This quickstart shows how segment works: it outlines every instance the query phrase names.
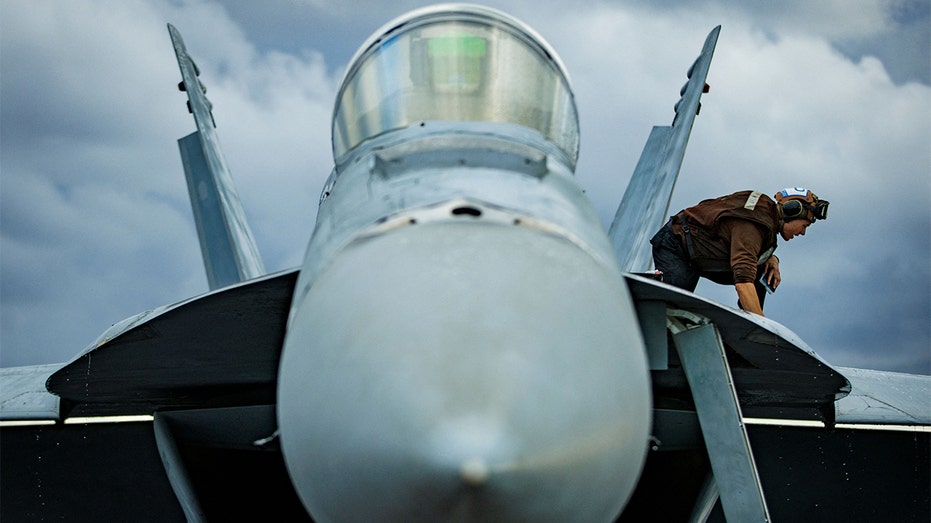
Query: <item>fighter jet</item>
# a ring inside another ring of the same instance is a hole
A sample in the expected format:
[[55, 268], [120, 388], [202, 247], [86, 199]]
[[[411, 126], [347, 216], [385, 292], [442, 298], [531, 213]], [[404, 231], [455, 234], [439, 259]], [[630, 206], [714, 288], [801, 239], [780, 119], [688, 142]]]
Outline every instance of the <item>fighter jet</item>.
[[251, 518], [328, 521], [602, 521], [681, 520], [860, 519], [874, 513], [891, 519], [928, 521], [931, 377], [832, 367], [785, 326], [663, 284], [650, 270], [648, 236], [663, 223], [706, 82], [720, 27], [713, 29], [688, 73], [671, 125], [654, 128], [608, 232], [573, 177], [579, 150], [578, 115], [567, 69], [543, 37], [510, 15], [475, 5], [444, 5], [412, 11], [377, 30], [350, 61], [338, 91], [332, 122], [333, 170], [321, 193], [318, 215], [303, 263], [295, 270], [266, 274], [219, 145], [210, 103], [180, 34], [168, 25], [197, 132], [178, 140], [211, 292], [128, 318], [110, 328], [67, 364], [2, 369], [0, 519], [209, 521]]

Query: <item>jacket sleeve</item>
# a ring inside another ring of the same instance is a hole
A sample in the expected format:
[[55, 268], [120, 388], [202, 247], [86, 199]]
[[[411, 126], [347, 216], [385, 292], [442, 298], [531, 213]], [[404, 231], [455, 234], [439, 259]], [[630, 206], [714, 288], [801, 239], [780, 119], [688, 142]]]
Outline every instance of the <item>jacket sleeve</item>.
[[757, 273], [757, 263], [763, 240], [763, 235], [758, 226], [750, 221], [738, 219], [725, 219], [720, 222], [720, 229], [721, 233], [730, 237], [730, 264], [735, 283], [751, 283], [755, 281]]

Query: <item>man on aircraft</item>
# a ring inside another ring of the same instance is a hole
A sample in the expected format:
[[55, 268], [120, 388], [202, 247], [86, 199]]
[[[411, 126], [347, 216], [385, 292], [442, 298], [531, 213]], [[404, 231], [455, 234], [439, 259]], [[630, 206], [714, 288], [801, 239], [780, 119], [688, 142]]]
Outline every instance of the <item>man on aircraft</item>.
[[739, 307], [763, 316], [762, 308], [767, 286], [772, 293], [781, 281], [778, 258], [772, 254], [777, 245], [777, 234], [787, 241], [799, 235], [804, 236], [808, 226], [820, 219], [826, 219], [829, 202], [818, 198], [812, 191], [795, 186], [776, 193], [773, 199], [757, 191], [743, 191], [701, 202], [674, 215], [651, 239], [655, 268], [662, 272], [664, 282], [693, 292], [701, 276], [721, 284], [735, 285]]

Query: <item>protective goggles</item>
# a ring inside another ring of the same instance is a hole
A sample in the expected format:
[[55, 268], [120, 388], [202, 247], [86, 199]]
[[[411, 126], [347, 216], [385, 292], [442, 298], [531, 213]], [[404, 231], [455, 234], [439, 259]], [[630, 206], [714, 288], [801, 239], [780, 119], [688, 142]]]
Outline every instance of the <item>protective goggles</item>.
[[783, 201], [782, 206], [783, 215], [786, 221], [797, 219], [809, 219], [810, 221], [823, 220], [827, 218], [828, 209], [830, 202], [823, 200], [817, 200], [812, 203], [797, 199]]

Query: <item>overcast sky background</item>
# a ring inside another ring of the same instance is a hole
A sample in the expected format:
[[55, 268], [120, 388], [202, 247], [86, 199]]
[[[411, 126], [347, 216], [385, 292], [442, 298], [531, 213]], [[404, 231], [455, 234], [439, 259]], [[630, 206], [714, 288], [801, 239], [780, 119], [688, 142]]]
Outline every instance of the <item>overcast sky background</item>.
[[[67, 362], [112, 324], [130, 315], [205, 292], [207, 288], [176, 140], [193, 131], [165, 23], [177, 25], [200, 68], [214, 108], [219, 137], [267, 267], [271, 272], [299, 265], [314, 222], [318, 195], [331, 168], [330, 121], [336, 87], [347, 61], [369, 34], [393, 17], [428, 1], [361, 2], [320, 0], [230, 1], [93, 1], [2, 0], [0, 7], [0, 366]], [[669, 124], [685, 73], [712, 27], [723, 24], [705, 95], [674, 196], [673, 212], [705, 198], [751, 188], [772, 194], [785, 186], [807, 186], [832, 203], [829, 220], [813, 225], [806, 237], [779, 244], [783, 284], [766, 302], [766, 314], [797, 333], [831, 364], [928, 374], [931, 368], [931, 2], [901, 0], [748, 2], [732, 0], [630, 2], [510, 0], [484, 3], [512, 14], [536, 29], [559, 52], [572, 78], [581, 118], [581, 156], [576, 175], [608, 225], [652, 126]], [[733, 307], [733, 289], [702, 283], [697, 292]]]

